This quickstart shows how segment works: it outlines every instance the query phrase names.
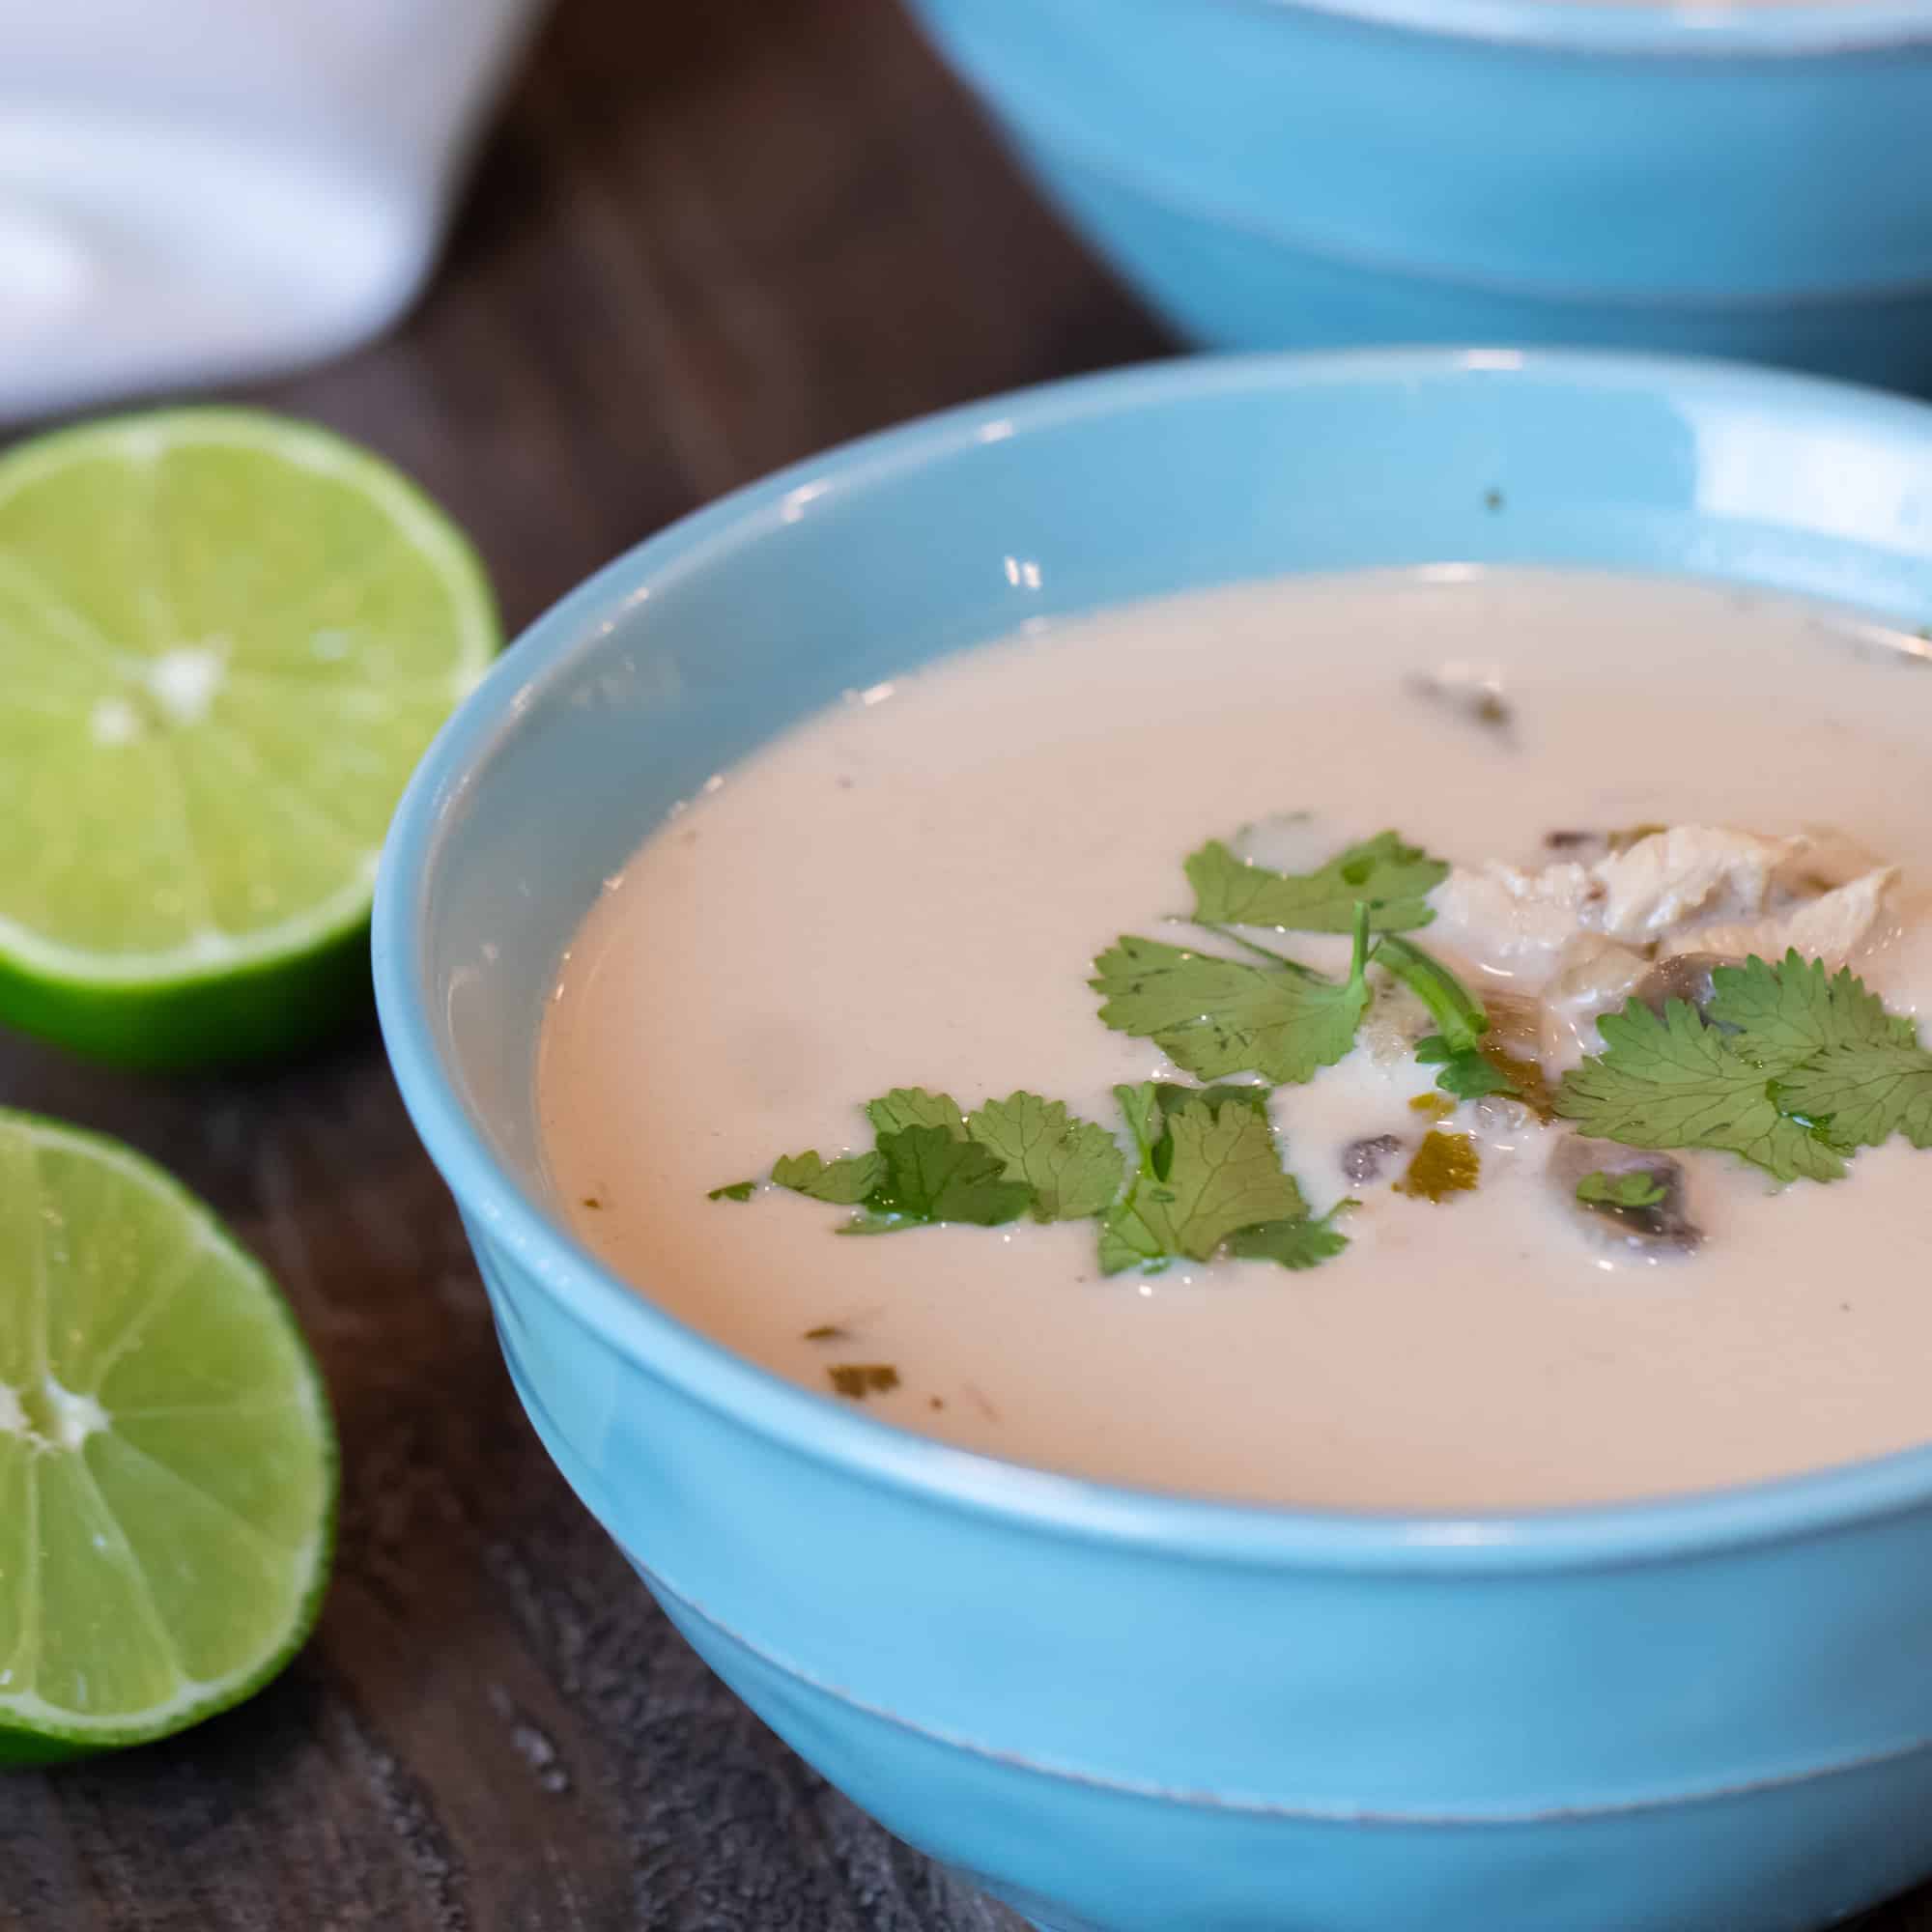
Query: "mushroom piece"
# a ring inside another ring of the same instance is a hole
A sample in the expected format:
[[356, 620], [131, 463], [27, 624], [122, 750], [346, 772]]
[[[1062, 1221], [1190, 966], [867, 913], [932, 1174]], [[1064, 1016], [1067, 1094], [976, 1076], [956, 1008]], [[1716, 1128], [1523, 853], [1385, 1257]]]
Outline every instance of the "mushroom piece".
[[[1574, 1134], [1563, 1135], [1552, 1151], [1548, 1171], [1553, 1190], [1579, 1227], [1599, 1243], [1647, 1261], [1693, 1253], [1704, 1240], [1703, 1231], [1688, 1217], [1685, 1169], [1672, 1155]], [[1646, 1181], [1649, 1187], [1625, 1189], [1652, 1197], [1637, 1204], [1618, 1199], [1618, 1181]], [[1578, 1187], [1594, 1177], [1603, 1177], [1594, 1199], [1581, 1198]]]
[[1669, 999], [1683, 1000], [1701, 1015], [1706, 1014], [1715, 990], [1713, 973], [1717, 968], [1737, 965], [1736, 959], [1711, 952], [1684, 952], [1660, 962], [1643, 975], [1631, 992], [1662, 1019]]
[[1341, 1156], [1341, 1167], [1346, 1179], [1352, 1184], [1365, 1184], [1378, 1179], [1389, 1159], [1403, 1151], [1405, 1144], [1399, 1137], [1387, 1133], [1353, 1141], [1344, 1148]]

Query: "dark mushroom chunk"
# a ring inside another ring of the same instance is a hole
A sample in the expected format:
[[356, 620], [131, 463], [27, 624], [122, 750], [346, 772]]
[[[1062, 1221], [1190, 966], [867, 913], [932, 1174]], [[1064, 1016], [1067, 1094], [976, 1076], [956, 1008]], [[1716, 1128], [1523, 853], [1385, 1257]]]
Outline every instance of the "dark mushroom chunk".
[[1551, 1184], [1566, 1211], [1598, 1242], [1640, 1258], [1654, 1260], [1693, 1253], [1702, 1243], [1705, 1233], [1689, 1217], [1685, 1167], [1671, 1155], [1567, 1133], [1558, 1141], [1548, 1167]]
[[1632, 994], [1662, 1018], [1669, 999], [1683, 1000], [1701, 1015], [1706, 1014], [1715, 990], [1713, 973], [1717, 968], [1735, 965], [1735, 961], [1714, 953], [1687, 952], [1667, 958], [1651, 968], [1636, 984]]
[[1392, 1133], [1355, 1140], [1342, 1151], [1341, 1165], [1345, 1179], [1351, 1184], [1367, 1184], [1378, 1179], [1388, 1161], [1403, 1151], [1405, 1143]]

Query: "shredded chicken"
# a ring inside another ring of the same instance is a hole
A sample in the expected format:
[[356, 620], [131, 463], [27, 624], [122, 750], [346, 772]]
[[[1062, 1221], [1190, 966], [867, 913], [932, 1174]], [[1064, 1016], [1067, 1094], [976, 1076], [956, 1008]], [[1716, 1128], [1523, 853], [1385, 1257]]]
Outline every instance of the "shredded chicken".
[[[1740, 956], [1754, 951], [1778, 955], [1793, 944], [1807, 955], [1842, 961], [1870, 934], [1896, 868], [1879, 866], [1823, 892], [1828, 877], [1844, 869], [1844, 851], [1833, 850], [1825, 876], [1808, 874], [1803, 863], [1820, 842], [1807, 833], [1774, 838], [1735, 829], [1688, 825], [1654, 834], [1587, 865], [1566, 861], [1532, 870], [1496, 863], [1453, 871], [1436, 895], [1442, 917], [1491, 956], [1563, 955], [1582, 934], [1662, 952], [1716, 952]], [[1558, 970], [1596, 972], [1607, 956], [1559, 959]]]
[[1883, 867], [1787, 911], [1748, 921], [1705, 925], [1692, 934], [1675, 937], [1663, 948], [1666, 956], [1695, 950], [1740, 958], [1752, 953], [1776, 961], [1793, 947], [1806, 958], [1819, 958], [1833, 966], [1844, 964], [1870, 934], [1879, 921], [1883, 895], [1897, 875], [1897, 867]]

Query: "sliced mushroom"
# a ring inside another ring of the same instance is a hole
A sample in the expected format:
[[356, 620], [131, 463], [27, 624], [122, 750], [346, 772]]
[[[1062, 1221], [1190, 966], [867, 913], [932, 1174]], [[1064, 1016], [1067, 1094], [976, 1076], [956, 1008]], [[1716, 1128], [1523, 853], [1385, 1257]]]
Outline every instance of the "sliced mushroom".
[[[1580, 1229], [1601, 1244], [1649, 1261], [1693, 1253], [1702, 1243], [1705, 1234], [1688, 1215], [1686, 1176], [1683, 1164], [1669, 1154], [1628, 1148], [1611, 1142], [1568, 1133], [1556, 1143], [1548, 1170], [1553, 1190]], [[1655, 1198], [1638, 1206], [1615, 1199], [1615, 1183], [1631, 1176], [1646, 1179]], [[1588, 1200], [1579, 1197], [1578, 1188], [1592, 1176], [1605, 1177], [1604, 1198]]]
[[1388, 1161], [1404, 1150], [1404, 1141], [1392, 1134], [1383, 1134], [1352, 1141], [1342, 1151], [1341, 1165], [1345, 1179], [1351, 1184], [1366, 1184], [1378, 1179]]

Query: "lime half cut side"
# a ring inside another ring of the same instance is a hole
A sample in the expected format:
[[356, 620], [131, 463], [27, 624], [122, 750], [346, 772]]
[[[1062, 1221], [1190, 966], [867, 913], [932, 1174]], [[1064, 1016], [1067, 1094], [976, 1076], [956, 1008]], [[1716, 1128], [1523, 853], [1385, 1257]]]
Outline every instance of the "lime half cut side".
[[119, 417], [43, 437], [0, 455], [0, 1020], [111, 1059], [162, 1065], [244, 1059], [299, 1045], [327, 1032], [367, 985], [366, 928], [379, 848], [401, 789], [439, 725], [480, 677], [500, 642], [493, 597], [470, 546], [436, 505], [382, 460], [318, 428], [245, 410], [190, 409]]
[[43, 1762], [164, 1736], [238, 1701], [273, 1676], [302, 1644], [318, 1609], [331, 1553], [337, 1458], [325, 1390], [290, 1313], [270, 1280], [202, 1205], [150, 1162], [117, 1143], [17, 1113], [0, 1111], [0, 1763]]

